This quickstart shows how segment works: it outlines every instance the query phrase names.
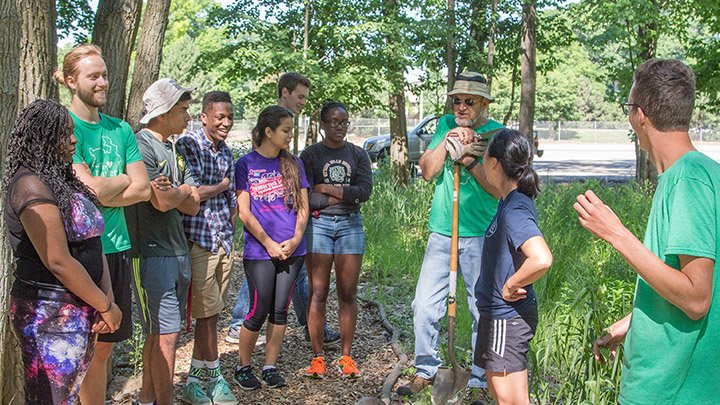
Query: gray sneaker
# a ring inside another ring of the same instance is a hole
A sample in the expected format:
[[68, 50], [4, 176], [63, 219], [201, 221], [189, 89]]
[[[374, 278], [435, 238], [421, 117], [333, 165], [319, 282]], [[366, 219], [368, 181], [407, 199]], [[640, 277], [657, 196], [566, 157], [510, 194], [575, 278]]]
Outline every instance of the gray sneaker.
[[225, 341], [232, 344], [238, 344], [239, 342], [240, 330], [241, 327], [236, 327], [238, 328], [231, 327], [228, 332], [225, 338]]
[[214, 383], [210, 383], [208, 388], [211, 399], [212, 397], [213, 404], [218, 405], [237, 405], [238, 403], [237, 399], [233, 394], [226, 380], [221, 379]]
[[207, 396], [202, 387], [199, 383], [195, 382], [189, 382], [183, 389], [183, 395], [182, 399], [185, 403], [193, 405], [208, 405], [212, 404], [212, 400]]

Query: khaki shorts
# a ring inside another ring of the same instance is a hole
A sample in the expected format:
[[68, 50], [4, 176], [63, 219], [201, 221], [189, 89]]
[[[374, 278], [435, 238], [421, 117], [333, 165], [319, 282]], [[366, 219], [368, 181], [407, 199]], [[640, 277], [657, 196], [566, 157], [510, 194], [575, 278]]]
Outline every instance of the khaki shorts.
[[219, 314], [224, 307], [224, 300], [227, 293], [232, 265], [232, 251], [228, 254], [221, 246], [216, 255], [191, 242], [190, 241], [190, 254], [192, 274], [191, 313], [192, 318], [199, 319], [207, 318]]

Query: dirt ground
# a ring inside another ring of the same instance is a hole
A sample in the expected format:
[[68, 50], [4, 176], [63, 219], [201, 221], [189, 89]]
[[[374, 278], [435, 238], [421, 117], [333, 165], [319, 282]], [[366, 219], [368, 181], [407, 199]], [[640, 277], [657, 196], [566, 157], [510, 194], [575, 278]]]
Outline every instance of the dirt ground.
[[[324, 380], [314, 380], [303, 376], [303, 370], [309, 365], [312, 355], [309, 343], [305, 341], [304, 332], [298, 325], [292, 307], [289, 315], [288, 328], [278, 365], [287, 382], [287, 387], [275, 389], [265, 387], [251, 392], [242, 391], [232, 380], [234, 370], [239, 361], [236, 344], [230, 344], [224, 341], [234, 302], [242, 280], [241, 260], [236, 259], [225, 310], [221, 315], [219, 329], [219, 347], [222, 370], [240, 404], [352, 404], [364, 396], [379, 397], [382, 384], [397, 360], [388, 343], [389, 334], [382, 328], [377, 310], [360, 304], [356, 333], [352, 354], [363, 374], [359, 380], [342, 380], [336, 369], [337, 361], [341, 355], [339, 344], [325, 348], [328, 365], [328, 374]], [[193, 346], [192, 334], [182, 333], [176, 354], [175, 391], [176, 403], [181, 403], [182, 390], [189, 367]], [[109, 390], [113, 404], [128, 404], [137, 397], [140, 386], [140, 375], [129, 377], [121, 374], [114, 377]], [[333, 329], [337, 330], [337, 302], [333, 286], [328, 304], [328, 321]], [[143, 342], [137, 338], [135, 344], [129, 343], [119, 348], [119, 362], [116, 355], [116, 362], [121, 368], [125, 357]], [[253, 366], [258, 378], [264, 356], [265, 345], [258, 345], [254, 354]]]

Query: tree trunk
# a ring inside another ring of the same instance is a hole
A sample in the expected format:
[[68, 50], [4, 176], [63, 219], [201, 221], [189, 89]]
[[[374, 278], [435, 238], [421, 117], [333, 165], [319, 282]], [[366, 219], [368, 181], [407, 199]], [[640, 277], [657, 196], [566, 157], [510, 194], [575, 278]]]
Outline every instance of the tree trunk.
[[[308, 55], [307, 54], [309, 47], [309, 34], [311, 14], [311, 5], [310, 0], [304, 0], [304, 20], [303, 33], [304, 31], [303, 40], [303, 59], [307, 60]], [[294, 120], [294, 125], [293, 152], [296, 156], [298, 154], [299, 136], [299, 116], [296, 116]], [[307, 146], [308, 141], [307, 136], [305, 141]]]
[[394, 22], [398, 20], [400, 10], [398, 0], [385, 0], [383, 4], [383, 15], [387, 23], [386, 44], [389, 51], [387, 55], [387, 80], [390, 85], [389, 105], [390, 109], [390, 134], [391, 140], [390, 155], [393, 177], [398, 185], [405, 187], [409, 184], [409, 168], [408, 149], [405, 94], [406, 81], [403, 74], [402, 56], [398, 54], [397, 45], [400, 40], [401, 33]]
[[126, 87], [131, 56], [137, 33], [142, 7], [142, 0], [99, 0], [92, 35], [92, 41], [102, 49], [107, 68], [109, 84], [107, 92], [107, 104], [100, 110], [111, 116], [121, 118], [125, 116]]
[[409, 184], [409, 170], [408, 147], [406, 118], [404, 88], [397, 88], [394, 93], [390, 95], [390, 130], [391, 140], [390, 153], [393, 175], [393, 177], [399, 185], [406, 186]]
[[305, 144], [305, 148], [317, 143], [319, 129], [319, 125], [318, 120], [319, 112], [313, 112], [310, 116], [310, 120], [307, 132]]
[[495, 46], [496, 24], [498, 16], [497, 12], [498, 4], [498, 0], [492, 0], [490, 19], [489, 29], [488, 36], [488, 43], [487, 62], [488, 70], [486, 74], [488, 89], [492, 90], [492, 83], [494, 72], [494, 60]]
[[532, 143], [536, 82], [536, 60], [535, 56], [536, 46], [536, 21], [537, 17], [535, 5], [535, 0], [526, 0], [523, 6], [523, 15], [521, 49], [521, 84], [520, 107], [518, 121], [518, 127], [519, 131], [527, 136]]
[[[455, 7], [455, 0], [448, 0], [448, 24], [447, 28], [448, 34], [446, 46], [446, 63], [448, 71], [447, 84], [447, 92], [451, 91], [454, 85], [456, 73], [455, 48], [455, 40], [454, 42], [456, 28]], [[447, 98], [445, 108], [445, 112], [448, 113], [452, 111], [452, 102], [450, 98]]]
[[[637, 32], [638, 42], [638, 65], [647, 60], [655, 57], [657, 46], [657, 27], [655, 23], [648, 23], [638, 28]], [[651, 160], [648, 153], [640, 149], [637, 138], [634, 140], [636, 153], [636, 179], [639, 184], [643, 184], [648, 181], [654, 187], [657, 183], [657, 178], [658, 174], [655, 165]]]
[[144, 107], [142, 99], [144, 93], [151, 84], [158, 79], [162, 55], [164, 37], [168, 21], [171, 0], [148, 0], [143, 20], [131, 85], [126, 120], [135, 131], [139, 130], [139, 122]]
[[20, 30], [21, 34], [20, 45], [20, 67], [18, 84], [19, 88], [19, 105], [22, 109], [36, 99], [49, 99], [58, 100], [59, 95], [57, 84], [52, 77], [57, 65], [57, 37], [56, 28], [57, 12], [54, 0], [26, 0], [18, 2], [20, 15]]
[[[20, 73], [21, 15], [17, 0], [7, 0], [0, 3], [0, 62], [0, 129], [0, 173], [4, 173], [5, 160], [7, 145], [14, 123], [18, 109], [19, 81]], [[18, 344], [10, 324], [8, 314], [10, 286], [12, 282], [13, 266], [12, 256], [7, 239], [7, 233], [4, 216], [0, 214], [0, 237], [2, 241], [0, 248], [0, 261], [3, 270], [0, 274], [0, 303], [2, 310], [0, 314], [0, 382], [0, 404], [21, 404], [23, 399], [23, 377], [22, 366]], [[0, 209], [5, 210], [4, 197], [0, 202]]]
[[20, 16], [16, 0], [3, 1], [0, 7], [0, 38], [4, 38], [0, 43], [0, 107], [0, 154], [0, 168], [4, 168], [4, 160], [7, 144], [18, 110], [18, 88], [20, 68]]

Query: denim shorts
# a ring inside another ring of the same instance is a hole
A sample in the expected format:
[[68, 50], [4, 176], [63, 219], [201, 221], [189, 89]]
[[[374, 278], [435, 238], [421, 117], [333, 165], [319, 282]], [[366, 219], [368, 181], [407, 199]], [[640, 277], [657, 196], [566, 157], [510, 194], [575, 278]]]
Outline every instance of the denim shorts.
[[311, 216], [305, 234], [307, 249], [308, 253], [329, 254], [364, 254], [365, 246], [365, 238], [361, 214], [359, 212], [350, 214], [336, 215], [330, 215], [322, 214], [317, 218]]

